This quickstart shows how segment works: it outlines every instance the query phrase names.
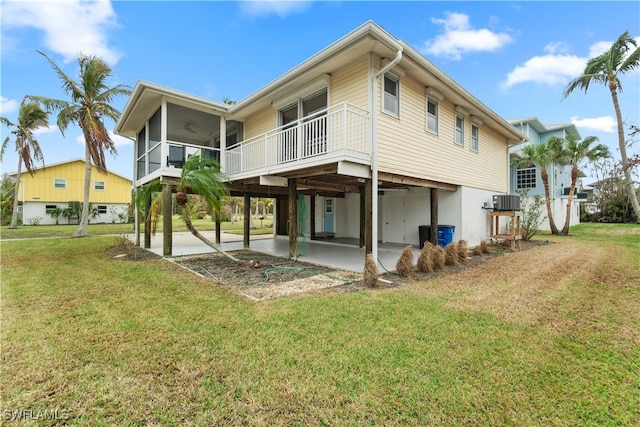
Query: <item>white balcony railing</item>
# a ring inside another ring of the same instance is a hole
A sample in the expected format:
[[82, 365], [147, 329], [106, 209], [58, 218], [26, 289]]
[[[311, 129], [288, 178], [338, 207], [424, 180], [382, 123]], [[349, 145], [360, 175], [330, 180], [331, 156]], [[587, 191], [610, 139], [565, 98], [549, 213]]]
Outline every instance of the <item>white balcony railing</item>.
[[230, 175], [262, 170], [271, 168], [275, 166], [312, 158], [320, 160], [325, 157], [342, 153], [346, 155], [350, 152], [367, 155], [367, 125], [368, 115], [366, 111], [352, 104], [346, 102], [325, 109], [286, 125], [239, 143], [226, 150], [225, 174]]

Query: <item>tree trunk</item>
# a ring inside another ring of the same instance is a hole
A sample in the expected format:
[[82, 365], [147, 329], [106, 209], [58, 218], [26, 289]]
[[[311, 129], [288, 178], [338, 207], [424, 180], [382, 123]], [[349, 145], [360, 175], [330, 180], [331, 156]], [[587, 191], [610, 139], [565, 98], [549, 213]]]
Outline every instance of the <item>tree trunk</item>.
[[218, 252], [224, 255], [230, 259], [234, 261], [239, 262], [239, 260], [221, 249], [214, 243], [209, 240], [198, 232], [193, 225], [189, 217], [187, 209], [185, 205], [180, 204], [182, 216], [186, 226], [193, 235], [206, 244]]
[[90, 186], [91, 180], [91, 170], [92, 164], [89, 149], [87, 144], [89, 143], [87, 138], [85, 138], [85, 166], [84, 189], [84, 194], [83, 207], [78, 229], [73, 233], [72, 237], [84, 237], [88, 235], [89, 209]]
[[619, 147], [621, 155], [621, 159], [625, 177], [625, 186], [636, 218], [636, 222], [640, 224], [640, 206], [635, 189], [632, 177], [626, 150], [626, 144], [624, 134], [623, 122], [617, 95], [617, 91], [614, 81], [613, 83], [611, 78], [609, 86], [610, 89], [616, 114], [618, 129], [618, 137]]
[[[12, 217], [11, 222], [9, 228], [12, 229], [16, 229], [17, 227], [18, 206], [19, 192], [21, 172], [22, 158], [19, 152], [19, 157], [18, 166], [16, 174], [16, 181], [14, 191], [14, 197]], [[23, 199], [23, 224], [24, 222], [24, 206], [25, 202]]]
[[568, 235], [569, 233], [571, 218], [571, 209], [575, 191], [578, 174], [578, 170], [577, 167], [572, 167], [571, 174], [571, 182], [568, 200], [566, 210], [565, 223], [560, 233], [560, 234], [564, 235]]
[[559, 234], [557, 227], [554, 221], [551, 206], [550, 191], [549, 189], [548, 176], [547, 172], [545, 168], [541, 168], [541, 176], [543, 183], [545, 194], [545, 201], [547, 210], [548, 218], [550, 229], [552, 234], [555, 235]]

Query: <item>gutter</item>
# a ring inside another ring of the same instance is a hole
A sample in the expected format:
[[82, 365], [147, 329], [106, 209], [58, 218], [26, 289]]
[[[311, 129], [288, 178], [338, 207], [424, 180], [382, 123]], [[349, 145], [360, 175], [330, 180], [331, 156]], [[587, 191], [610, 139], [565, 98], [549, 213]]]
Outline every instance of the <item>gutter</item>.
[[377, 117], [378, 113], [377, 108], [377, 80], [402, 60], [403, 48], [401, 45], [397, 45], [396, 57], [373, 76], [370, 81], [372, 94], [370, 98], [371, 102], [370, 108], [371, 114], [371, 141], [372, 183], [372, 250], [372, 257], [378, 264], [378, 191], [379, 187], [378, 176], [377, 141]]

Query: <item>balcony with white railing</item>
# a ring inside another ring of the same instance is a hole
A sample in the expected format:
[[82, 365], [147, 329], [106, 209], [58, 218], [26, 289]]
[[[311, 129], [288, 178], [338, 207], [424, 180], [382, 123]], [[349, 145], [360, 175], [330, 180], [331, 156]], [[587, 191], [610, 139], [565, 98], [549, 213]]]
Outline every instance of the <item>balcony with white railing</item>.
[[349, 161], [361, 164], [371, 164], [367, 140], [367, 122], [369, 117], [366, 111], [352, 104], [346, 102], [314, 113], [288, 124], [236, 144], [226, 150], [223, 171], [233, 180], [261, 175], [283, 173], [294, 170], [342, 161]]

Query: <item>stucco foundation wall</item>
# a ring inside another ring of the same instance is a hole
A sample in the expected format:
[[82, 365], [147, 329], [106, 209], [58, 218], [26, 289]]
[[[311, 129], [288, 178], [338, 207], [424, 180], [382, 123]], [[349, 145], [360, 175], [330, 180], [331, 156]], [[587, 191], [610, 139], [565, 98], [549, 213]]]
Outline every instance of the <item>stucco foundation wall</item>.
[[[55, 225], [55, 219], [46, 213], [46, 205], [55, 205], [63, 210], [68, 207], [68, 203], [42, 202], [28, 202], [23, 208], [22, 216], [24, 225]], [[107, 223], [113, 223], [128, 222], [128, 204], [109, 204], [97, 203], [92, 206], [100, 205], [107, 207], [107, 213], [99, 215], [93, 218], [89, 218], [90, 224]], [[78, 220], [74, 218], [69, 222], [67, 218], [60, 216], [57, 222], [61, 225], [66, 224], [77, 224]], [[127, 215], [125, 221], [120, 221], [117, 215], [118, 212], [122, 212]]]

